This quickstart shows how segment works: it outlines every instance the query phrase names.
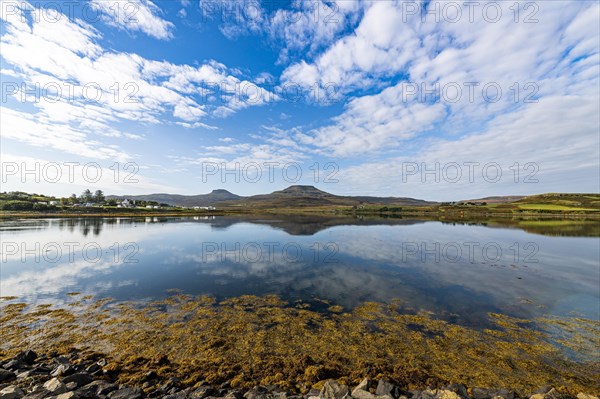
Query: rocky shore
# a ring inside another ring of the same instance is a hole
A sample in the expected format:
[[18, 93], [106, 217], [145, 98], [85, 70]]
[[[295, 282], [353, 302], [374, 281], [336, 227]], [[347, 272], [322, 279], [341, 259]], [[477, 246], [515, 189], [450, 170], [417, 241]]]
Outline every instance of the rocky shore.
[[[320, 389], [311, 389], [303, 395], [290, 392], [274, 385], [258, 386], [248, 390], [231, 388], [228, 382], [216, 386], [203, 382], [187, 387], [177, 378], [162, 379], [160, 375], [153, 371], [148, 372], [145, 377], [146, 381], [139, 386], [119, 384], [114, 370], [110, 368], [106, 359], [92, 360], [82, 358], [75, 352], [65, 355], [39, 355], [32, 350], [27, 350], [14, 357], [0, 362], [0, 399], [82, 399], [86, 398], [111, 399], [165, 398], [172, 399], [330, 399], [527, 399], [514, 391], [506, 388], [487, 388], [473, 387], [469, 388], [459, 384], [453, 384], [437, 389], [431, 388], [407, 391], [383, 379], [377, 381], [366, 378], [353, 389], [334, 380], [328, 380], [320, 384]], [[551, 387], [543, 387], [536, 393], [530, 395], [528, 399], [575, 399], [573, 396], [564, 394]], [[577, 399], [599, 399], [595, 396], [580, 392]]]

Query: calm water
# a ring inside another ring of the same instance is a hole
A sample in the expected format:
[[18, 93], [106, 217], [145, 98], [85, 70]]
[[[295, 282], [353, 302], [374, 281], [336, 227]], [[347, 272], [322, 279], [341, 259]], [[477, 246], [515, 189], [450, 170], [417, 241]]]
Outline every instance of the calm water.
[[211, 294], [220, 298], [248, 294], [277, 294], [288, 300], [302, 299], [314, 303], [322, 299], [349, 309], [365, 301], [388, 301], [399, 299], [408, 311], [428, 310], [448, 319], [475, 325], [490, 310], [522, 317], [532, 317], [545, 314], [599, 319], [600, 315], [600, 240], [596, 237], [562, 237], [528, 233], [520, 229], [446, 224], [434, 221], [325, 219], [313, 218], [241, 220], [229, 217], [176, 219], [138, 218], [14, 220], [0, 222], [2, 261], [0, 272], [0, 295], [25, 298], [32, 303], [61, 303], [67, 300], [67, 293], [76, 292], [121, 300], [144, 300], [165, 298], [174, 288], [188, 294]]

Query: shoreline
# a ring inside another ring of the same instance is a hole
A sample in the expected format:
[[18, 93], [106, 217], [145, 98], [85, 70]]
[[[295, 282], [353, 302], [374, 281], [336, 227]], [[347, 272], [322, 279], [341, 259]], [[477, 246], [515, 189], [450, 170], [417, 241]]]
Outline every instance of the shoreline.
[[369, 217], [380, 218], [424, 217], [442, 219], [497, 218], [543, 218], [556, 219], [560, 218], [567, 219], [589, 219], [600, 220], [600, 213], [590, 213], [564, 212], [552, 213], [540, 212], [486, 212], [464, 211], [421, 211], [387, 212], [354, 212], [345, 210], [333, 209], [328, 210], [314, 209], [291, 208], [289, 209], [250, 209], [246, 210], [234, 209], [226, 209], [214, 211], [146, 212], [148, 211], [133, 212], [40, 212], [0, 211], [0, 219], [13, 217], [32, 218], [109, 217], [178, 217], [201, 216], [242, 216], [278, 215], [289, 216], [304, 215], [308, 216]]
[[16, 356], [0, 360], [0, 399], [88, 399], [137, 399], [148, 398], [183, 399], [385, 399], [573, 399], [599, 399], [588, 393], [580, 392], [575, 395], [566, 393], [559, 387], [544, 386], [528, 396], [507, 387], [468, 387], [462, 384], [449, 384], [439, 387], [424, 387], [420, 389], [404, 389], [383, 378], [370, 379], [366, 377], [356, 386], [350, 386], [332, 379], [324, 380], [302, 393], [296, 393], [275, 384], [263, 384], [248, 388], [234, 388], [230, 380], [217, 385], [201, 381], [191, 385], [178, 378], [163, 376], [159, 369], [170, 364], [168, 357], [162, 357], [139, 365], [149, 370], [140, 384], [125, 384], [119, 382], [120, 367], [98, 353], [87, 354], [72, 350], [65, 354], [51, 353], [39, 355], [31, 349], [20, 352]]

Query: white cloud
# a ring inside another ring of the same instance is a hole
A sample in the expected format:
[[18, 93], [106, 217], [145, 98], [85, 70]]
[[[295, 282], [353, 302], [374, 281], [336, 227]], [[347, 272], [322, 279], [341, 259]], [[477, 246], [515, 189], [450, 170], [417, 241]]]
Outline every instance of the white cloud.
[[[372, 3], [355, 31], [336, 41], [312, 62], [302, 61], [287, 68], [282, 75], [282, 82], [299, 84], [307, 88], [334, 83], [341, 99], [350, 91], [358, 95], [346, 104], [344, 112], [323, 127], [288, 136], [318, 153], [336, 157], [372, 154], [388, 149], [397, 151], [408, 145], [409, 141], [429, 133], [450, 137], [469, 132], [475, 133], [483, 131], [487, 124], [504, 115], [513, 113], [530, 105], [527, 100], [543, 100], [548, 97], [581, 95], [598, 86], [599, 36], [599, 6], [591, 2], [565, 8], [565, 2], [547, 2], [540, 5], [538, 24], [515, 23], [510, 4], [493, 2], [502, 5], [504, 18], [493, 24], [480, 16], [470, 22], [468, 9], [463, 9], [463, 18], [455, 24], [444, 21], [435, 24], [435, 16], [428, 15], [424, 23], [419, 15], [407, 14], [402, 2], [387, 1]], [[428, 9], [443, 8], [446, 3], [431, 1]], [[493, 99], [496, 87], [500, 87], [501, 93], [498, 100]], [[388, 86], [376, 94], [366, 94], [381, 86]], [[392, 77], [400, 81], [390, 85]], [[572, 132], [565, 130], [563, 134], [568, 137]], [[590, 94], [588, 100], [598, 98]], [[413, 96], [409, 90], [417, 90]]]
[[[2, 81], [12, 86], [6, 93], [22, 105], [11, 111], [12, 105], [5, 104], [3, 110], [7, 117], [3, 123], [3, 137], [34, 145], [104, 159], [111, 156], [122, 161], [130, 156], [116, 146], [103, 144], [92, 136], [139, 139], [141, 135], [118, 131], [117, 124], [128, 122], [148, 124], [170, 123], [165, 114], [171, 113], [174, 123], [187, 128], [217, 128], [200, 121], [210, 116], [226, 116], [240, 109], [272, 101], [276, 96], [249, 81], [233, 76], [225, 65], [212, 61], [196, 67], [146, 59], [136, 54], [108, 51], [99, 46], [100, 34], [94, 28], [79, 20], [71, 20], [64, 15], [55, 12], [54, 18], [25, 18], [22, 10], [12, 9], [10, 13], [2, 12], [2, 18], [7, 22], [1, 39], [3, 64], [14, 69], [2, 69], [10, 78]], [[206, 101], [207, 95], [220, 96], [220, 101], [213, 103]], [[33, 8], [27, 12], [40, 13], [38, 9]], [[221, 90], [233, 91], [221, 95]], [[37, 95], [28, 94], [33, 90]]]
[[141, 31], [148, 35], [157, 39], [168, 40], [173, 38], [172, 32], [174, 28], [173, 23], [165, 20], [159, 16], [161, 9], [149, 0], [90, 0], [91, 7], [96, 10], [102, 12], [103, 20], [108, 24], [123, 30], [132, 31]]
[[[600, 103], [599, 98], [591, 93], [598, 86], [590, 88], [583, 96], [555, 96], [546, 98], [538, 104], [532, 104], [514, 113], [501, 116], [495, 119], [486, 131], [473, 135], [465, 135], [455, 140], [441, 139], [432, 140], [413, 155], [407, 155], [362, 164], [342, 169], [339, 175], [340, 187], [353, 187], [349, 190], [354, 194], [368, 192], [384, 195], [401, 195], [439, 200], [458, 200], [493, 195], [530, 194], [561, 191], [600, 192], [600, 172], [598, 166], [598, 149], [600, 145], [600, 124], [597, 113]], [[496, 165], [490, 169], [489, 175], [483, 176], [483, 167], [495, 163], [503, 169], [500, 176], [496, 182]], [[462, 177], [455, 182], [455, 168], [450, 166], [444, 176], [443, 168], [452, 162], [459, 164]], [[429, 170], [435, 170], [437, 162], [440, 166], [437, 173], [423, 174], [424, 166]], [[469, 167], [465, 163], [478, 163], [473, 168], [471, 182]], [[412, 167], [407, 164], [417, 165], [417, 172], [412, 175]], [[526, 167], [529, 162], [534, 165]]]
[[89, 139], [84, 129], [77, 129], [65, 123], [48, 122], [37, 118], [31, 114], [12, 110], [4, 107], [0, 107], [1, 120], [0, 125], [3, 139], [13, 139], [34, 146], [44, 148], [51, 148], [66, 153], [93, 159], [112, 159], [125, 162], [131, 157], [121, 150], [100, 141]]
[[373, 2], [360, 0], [352, 1], [339, 1], [333, 2], [322, 0], [312, 1], [294, 0], [281, 7], [283, 3], [259, 2], [255, 0], [244, 0], [232, 2], [225, 0], [199, 2], [202, 14], [220, 20], [220, 30], [228, 39], [234, 39], [243, 35], [263, 35], [273, 44], [279, 48], [279, 63], [283, 64], [302, 54], [313, 55], [339, 36], [349, 27], [354, 27], [365, 9], [370, 6]]
[[399, 143], [414, 137], [415, 135], [426, 132], [434, 127], [435, 122], [442, 120], [446, 113], [443, 104], [426, 105], [415, 100], [408, 102], [402, 100], [403, 92], [402, 83], [388, 88], [375, 95], [356, 98], [350, 101], [346, 108], [345, 112], [333, 119], [331, 124], [324, 127], [312, 130], [305, 134], [301, 133], [292, 134], [291, 138], [296, 139], [299, 143], [310, 146], [317, 152], [337, 157], [342, 157], [379, 151], [386, 147], [395, 146]]

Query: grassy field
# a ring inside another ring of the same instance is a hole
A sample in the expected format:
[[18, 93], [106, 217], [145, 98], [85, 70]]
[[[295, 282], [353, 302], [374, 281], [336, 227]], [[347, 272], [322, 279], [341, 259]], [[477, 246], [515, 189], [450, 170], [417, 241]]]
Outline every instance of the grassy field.
[[596, 212], [600, 211], [600, 209], [587, 208], [583, 208], [575, 206], [570, 206], [554, 204], [525, 204], [523, 205], [518, 205], [519, 209], [532, 210], [541, 210], [564, 211], [583, 211]]

